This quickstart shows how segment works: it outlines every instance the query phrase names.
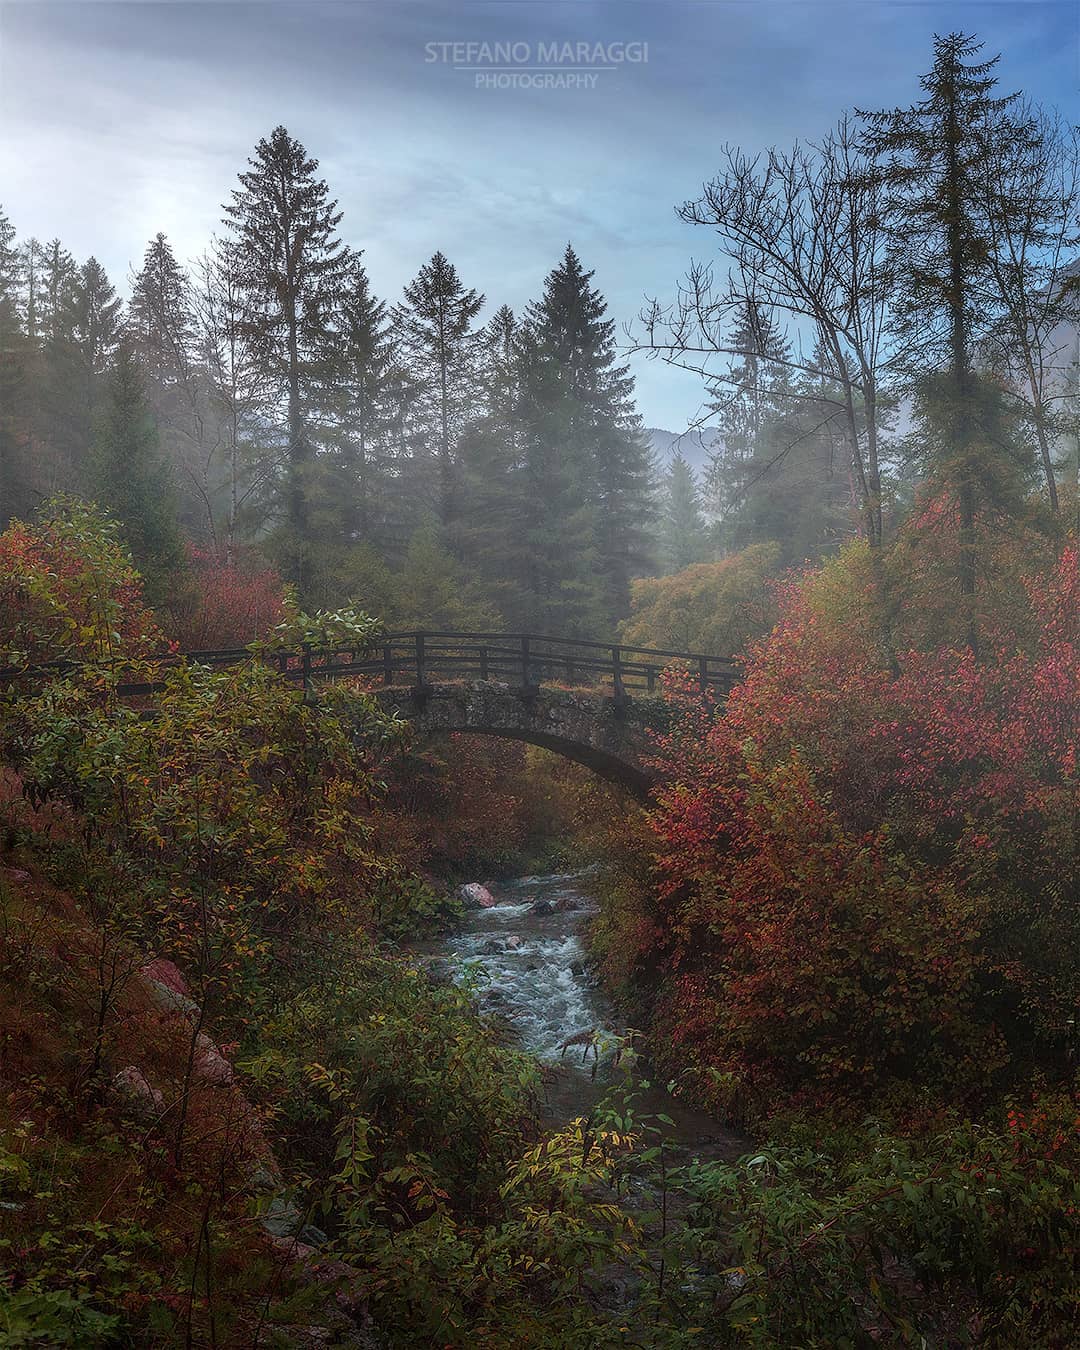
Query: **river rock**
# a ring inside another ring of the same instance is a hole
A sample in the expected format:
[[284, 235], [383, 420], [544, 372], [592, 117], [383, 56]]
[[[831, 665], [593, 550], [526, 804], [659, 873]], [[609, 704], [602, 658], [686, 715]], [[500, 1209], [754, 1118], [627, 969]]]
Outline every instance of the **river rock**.
[[558, 913], [574, 912], [580, 910], [580, 904], [576, 897], [569, 895], [564, 895], [555, 901], [553, 908]]
[[457, 894], [467, 907], [474, 909], [490, 908], [497, 903], [495, 898], [487, 888], [478, 882], [470, 882], [459, 887]]
[[555, 909], [551, 902], [545, 899], [539, 899], [534, 902], [529, 911], [530, 915], [534, 917], [543, 917], [548, 916], [554, 913]]
[[454, 971], [449, 962], [439, 957], [428, 962], [424, 968], [424, 976], [429, 986], [433, 988], [447, 988], [452, 986], [454, 982]]
[[513, 934], [506, 938], [506, 948], [511, 951], [517, 951], [522, 945], [523, 940], [519, 935]]
[[159, 958], [141, 967], [140, 974], [152, 1002], [160, 1011], [180, 1014], [192, 1021], [198, 1020], [199, 1007], [189, 995], [188, 987], [181, 973], [174, 963], [164, 958]]

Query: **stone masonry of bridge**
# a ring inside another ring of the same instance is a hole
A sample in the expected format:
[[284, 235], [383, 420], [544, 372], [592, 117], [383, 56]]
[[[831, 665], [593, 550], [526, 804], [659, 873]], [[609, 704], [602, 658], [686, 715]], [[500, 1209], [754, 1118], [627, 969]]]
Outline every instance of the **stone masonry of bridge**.
[[412, 689], [384, 688], [375, 694], [382, 706], [409, 721], [421, 734], [466, 733], [516, 739], [549, 749], [583, 765], [644, 801], [655, 778], [644, 761], [649, 751], [648, 730], [661, 730], [667, 721], [664, 701], [654, 697], [616, 698], [603, 694], [544, 686], [526, 688], [490, 680], [458, 683], [440, 683]]

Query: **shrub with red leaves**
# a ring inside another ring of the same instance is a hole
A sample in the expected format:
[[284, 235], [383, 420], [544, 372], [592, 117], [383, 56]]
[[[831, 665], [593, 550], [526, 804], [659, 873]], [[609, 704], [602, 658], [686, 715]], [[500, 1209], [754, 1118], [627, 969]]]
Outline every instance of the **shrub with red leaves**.
[[285, 618], [285, 593], [282, 581], [275, 569], [259, 565], [253, 558], [235, 554], [230, 558], [210, 551], [189, 547], [188, 555], [190, 579], [189, 592], [172, 620], [172, 634], [183, 651], [218, 649], [241, 646], [260, 638]]
[[98, 507], [73, 499], [59, 499], [49, 505], [37, 525], [14, 520], [0, 536], [0, 666], [30, 664], [64, 658], [93, 660], [114, 657], [135, 658], [162, 654], [169, 646], [143, 596], [142, 583], [115, 523]]
[[656, 761], [663, 777], [653, 821], [657, 841], [658, 901], [652, 924], [637, 927], [651, 942], [639, 959], [657, 978], [656, 1020], [661, 1040], [713, 1082], [738, 1080], [795, 1100], [822, 1103], [856, 1098], [887, 1079], [932, 1082], [952, 1094], [975, 1088], [1014, 1063], [1066, 1064], [1066, 1026], [1079, 994], [1080, 919], [1075, 902], [1080, 580], [1075, 546], [1023, 580], [1029, 598], [1022, 632], [978, 653], [952, 646], [885, 653], [873, 557], [858, 544], [837, 559], [781, 585], [779, 624], [750, 654], [745, 678], [718, 719], [702, 708], [689, 684], [668, 681], [675, 725], [657, 744]]

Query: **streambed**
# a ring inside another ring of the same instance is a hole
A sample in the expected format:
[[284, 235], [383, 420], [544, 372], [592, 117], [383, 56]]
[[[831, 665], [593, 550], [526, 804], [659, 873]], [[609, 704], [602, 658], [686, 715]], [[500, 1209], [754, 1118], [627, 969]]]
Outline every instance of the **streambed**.
[[[448, 963], [456, 981], [475, 980], [480, 1012], [500, 1020], [520, 1046], [546, 1065], [547, 1108], [552, 1127], [588, 1112], [623, 1071], [611, 1065], [617, 1038], [627, 1031], [589, 969], [585, 939], [588, 925], [599, 909], [593, 890], [597, 868], [579, 872], [520, 877], [489, 884], [497, 903], [491, 908], [470, 910], [457, 930], [424, 946], [420, 955]], [[641, 1088], [641, 1074], [633, 1070], [638, 1115], [668, 1115], [675, 1124], [664, 1128], [670, 1143], [703, 1158], [735, 1158], [748, 1147], [749, 1141], [704, 1113], [685, 1106], [660, 1087]]]

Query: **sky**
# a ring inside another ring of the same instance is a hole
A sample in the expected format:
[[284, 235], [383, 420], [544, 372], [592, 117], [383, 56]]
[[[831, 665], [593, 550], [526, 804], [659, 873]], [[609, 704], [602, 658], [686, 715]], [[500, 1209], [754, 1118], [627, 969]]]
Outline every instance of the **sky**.
[[[22, 237], [59, 238], [79, 259], [95, 254], [122, 291], [149, 238], [163, 229], [182, 260], [194, 259], [221, 225], [221, 208], [258, 139], [283, 123], [317, 160], [344, 213], [341, 234], [363, 254], [375, 290], [392, 301], [435, 249], [447, 253], [466, 284], [486, 293], [488, 316], [503, 302], [521, 310], [570, 241], [604, 293], [621, 334], [649, 296], [670, 297], [689, 260], [714, 256], [710, 234], [676, 219], [675, 205], [698, 195], [728, 141], [752, 151], [824, 133], [844, 109], [889, 107], [914, 101], [935, 32], [974, 31], [1001, 60], [1000, 81], [1076, 118], [1080, 101], [1080, 7], [1075, 0], [922, 4], [887, 0], [661, 0], [491, 0], [248, 1], [0, 0], [0, 202]], [[681, 431], [698, 413], [703, 391], [694, 375], [635, 357], [639, 409], [646, 424]]]

